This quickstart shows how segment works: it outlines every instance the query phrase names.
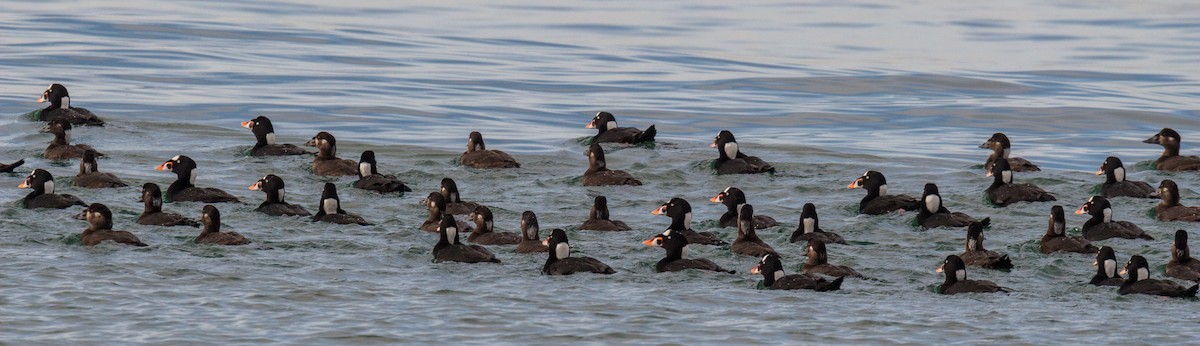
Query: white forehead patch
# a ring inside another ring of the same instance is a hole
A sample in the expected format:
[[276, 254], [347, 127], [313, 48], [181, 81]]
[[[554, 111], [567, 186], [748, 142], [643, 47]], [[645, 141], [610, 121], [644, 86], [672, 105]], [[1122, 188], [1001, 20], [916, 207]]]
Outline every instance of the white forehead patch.
[[559, 242], [561, 243], [556, 244], [555, 250], [556, 258], [560, 259], [564, 259], [570, 257], [570, 248], [569, 243], [563, 242]]
[[1106, 275], [1111, 278], [1116, 276], [1116, 268], [1117, 264], [1116, 260], [1110, 259], [1105, 260], [1103, 264]]
[[664, 236], [671, 236], [672, 232], [672, 230], [670, 229], [668, 229], [661, 234]]
[[731, 186], [726, 188], [721, 192], [725, 193], [729, 193], [730, 189], [734, 188]]

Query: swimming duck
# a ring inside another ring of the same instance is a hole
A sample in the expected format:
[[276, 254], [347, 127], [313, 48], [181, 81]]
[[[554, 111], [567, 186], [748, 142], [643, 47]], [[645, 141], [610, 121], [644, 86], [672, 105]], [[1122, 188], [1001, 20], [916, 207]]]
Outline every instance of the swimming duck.
[[127, 231], [113, 231], [112, 214], [108, 207], [99, 203], [93, 203], [84, 210], [85, 218], [89, 224], [88, 228], [84, 230], [81, 236], [81, 241], [82, 245], [89, 246], [97, 245], [105, 241], [112, 241], [118, 243], [139, 246], [148, 246], [142, 242], [133, 234]]
[[983, 245], [983, 225], [978, 222], [972, 222], [967, 227], [967, 235], [965, 247], [965, 251], [958, 256], [967, 264], [989, 269], [1011, 269], [1013, 265], [1008, 255], [1002, 255], [993, 251], [987, 250]]
[[1097, 253], [1096, 259], [1093, 265], [1097, 267], [1097, 272], [1090, 281], [1089, 284], [1097, 286], [1121, 286], [1125, 280], [1117, 272], [1117, 263], [1114, 250], [1110, 247], [1102, 246]]
[[714, 166], [717, 170], [717, 174], [741, 174], [774, 173], [776, 169], [768, 163], [756, 156], [748, 156], [741, 152], [734, 136], [729, 130], [721, 130], [709, 147], [718, 149], [719, 156], [715, 162]]
[[78, 125], [88, 125], [103, 126], [104, 122], [87, 109], [78, 107], [72, 107], [69, 94], [65, 86], [56, 83], [51, 85], [44, 91], [42, 96], [36, 101], [39, 103], [50, 102], [49, 106], [41, 110], [38, 120], [45, 121], [54, 121], [59, 120]]
[[656, 133], [655, 125], [652, 125], [644, 131], [629, 127], [618, 127], [614, 115], [608, 112], [601, 111], [597, 113], [589, 123], [584, 127], [589, 129], [594, 128], [599, 132], [592, 139], [592, 143], [622, 143], [635, 144], [654, 141]]
[[485, 206], [478, 206], [475, 211], [470, 214], [468, 218], [475, 221], [476, 225], [468, 237], [468, 242], [470, 242], [487, 245], [512, 245], [519, 244], [521, 240], [520, 236], [511, 232], [496, 232], [493, 228], [493, 215], [489, 208]]
[[942, 265], [938, 267], [936, 271], [940, 273], [945, 273], [945, 280], [943, 284], [938, 287], [938, 293], [948, 295], [963, 293], [982, 292], [986, 293], [997, 292], [1007, 292], [1011, 290], [1001, 287], [992, 281], [982, 280], [967, 280], [965, 266], [961, 258], [956, 255], [949, 255], [944, 261]]
[[477, 131], [473, 131], [469, 135], [466, 151], [460, 155], [460, 163], [464, 166], [476, 168], [519, 168], [520, 164], [508, 154], [502, 151], [486, 149], [481, 133]]
[[159, 186], [154, 183], [146, 183], [143, 187], [141, 196], [141, 200], [144, 204], [144, 210], [137, 219], [137, 223], [143, 225], [172, 226], [189, 226], [196, 227], [200, 226], [200, 222], [175, 213], [166, 213], [162, 211], [162, 194]]
[[845, 277], [838, 277], [831, 281], [827, 280], [820, 276], [804, 273], [799, 274], [785, 275], [779, 256], [776, 254], [767, 254], [760, 260], [758, 264], [751, 269], [751, 273], [763, 275], [763, 286], [775, 290], [787, 290], [808, 289], [818, 291], [832, 291], [839, 290], [842, 283]]
[[1161, 202], [1155, 208], [1155, 212], [1158, 219], [1164, 221], [1200, 221], [1200, 207], [1194, 207], [1184, 206], [1180, 204], [1180, 197], [1178, 187], [1174, 181], [1168, 179], [1161, 181], [1157, 190], [1154, 195], [1161, 198]]
[[814, 274], [821, 274], [836, 277], [843, 277], [847, 276], [857, 278], [863, 278], [865, 277], [849, 266], [832, 265], [828, 263], [826, 244], [822, 241], [818, 239], [810, 240], [806, 248], [806, 253], [807, 259], [803, 269], [803, 273]]
[[222, 190], [215, 188], [201, 188], [193, 186], [197, 175], [197, 164], [190, 157], [183, 155], [178, 155], [154, 168], [160, 171], [169, 170], [177, 175], [177, 179], [169, 186], [166, 195], [171, 202], [188, 201], [193, 201], [207, 203], [232, 202], [240, 202], [237, 198]]
[[62, 209], [77, 205], [87, 205], [75, 196], [67, 194], [54, 194], [55, 183], [52, 176], [49, 172], [42, 169], [36, 169], [17, 187], [22, 188], [30, 188], [33, 190], [22, 199], [22, 206], [28, 209], [45, 208]]
[[314, 174], [324, 176], [333, 176], [358, 175], [358, 165], [352, 160], [341, 159], [336, 156], [337, 150], [335, 137], [330, 133], [322, 131], [309, 140], [305, 145], [317, 147], [318, 153], [313, 161], [312, 169]]
[[1166, 266], [1166, 276], [1192, 281], [1200, 281], [1200, 260], [1196, 260], [1190, 257], [1190, 252], [1187, 239], [1188, 235], [1186, 231], [1182, 230], [1177, 230], [1175, 234], [1174, 242], [1171, 247], [1171, 259]]
[[689, 251], [688, 246], [689, 242], [686, 237], [679, 232], [668, 229], [667, 230], [643, 242], [646, 246], [656, 246], [664, 248], [666, 251], [665, 257], [657, 262], [655, 266], [656, 272], [662, 272], [681, 271], [689, 269], [693, 269], [722, 272], [731, 273], [736, 273], [732, 270], [726, 270], [710, 260], [701, 258], [688, 258]]
[[588, 272], [602, 274], [612, 274], [616, 272], [611, 267], [596, 259], [591, 257], [579, 256], [572, 257], [569, 241], [564, 230], [560, 229], [554, 229], [544, 242], [550, 250], [549, 255], [542, 269], [542, 273], [548, 275], [570, 275], [579, 272]]
[[538, 235], [539, 227], [536, 215], [533, 211], [525, 211], [522, 213], [521, 224], [522, 238], [516, 249], [517, 253], [535, 253], [548, 251], [548, 245], [544, 245]]
[[753, 218], [754, 214], [752, 205], [748, 204], [744, 204], [740, 206], [740, 211], [738, 219], [738, 234], [730, 248], [731, 253], [753, 256], [758, 257], [772, 253], [776, 253], [771, 246], [767, 244], [760, 238], [756, 235]]
[[1145, 233], [1142, 229], [1131, 222], [1127, 221], [1112, 221], [1112, 215], [1113, 211], [1109, 202], [1104, 197], [1098, 196], [1093, 196], [1075, 212], [1077, 215], [1086, 213], [1092, 217], [1082, 225], [1082, 230], [1083, 236], [1090, 241], [1097, 241], [1111, 238], [1140, 239], [1153, 240], [1153, 237]]
[[882, 173], [875, 171], [868, 171], [848, 185], [849, 189], [863, 188], [867, 191], [867, 195], [860, 201], [859, 208], [859, 212], [863, 214], [874, 215], [884, 214], [897, 211], [902, 213], [909, 210], [915, 210], [920, 207], [917, 199], [907, 195], [891, 195], [887, 194], [887, 183], [886, 179]]
[[1173, 297], [1195, 297], [1199, 288], [1200, 290], [1200, 285], [1193, 285], [1189, 288], [1170, 280], [1150, 279], [1148, 263], [1145, 258], [1139, 255], [1133, 255], [1120, 274], [1127, 275], [1127, 278], [1118, 290], [1119, 295], [1134, 294], [1142, 294]]
[[228, 245], [243, 245], [251, 243], [245, 237], [235, 232], [220, 232], [220, 212], [214, 205], [205, 205], [202, 210], [201, 220], [204, 224], [204, 228], [199, 236], [195, 238], [194, 243], [199, 244]]
[[963, 227], [968, 225], [973, 222], [979, 222], [985, 227], [990, 224], [990, 218], [986, 218], [982, 221], [978, 221], [974, 218], [964, 213], [958, 212], [950, 212], [944, 205], [936, 184], [928, 183], [924, 186], [924, 191], [919, 204], [919, 212], [916, 219], [919, 224], [925, 229], [941, 227]]
[[385, 175], [378, 173], [374, 151], [363, 151], [360, 158], [358, 170], [360, 179], [353, 184], [356, 188], [381, 192], [381, 193], [396, 192], [404, 193], [413, 191], [405, 183], [401, 181], [394, 175]]
[[276, 138], [271, 120], [264, 116], [259, 116], [255, 118], [241, 123], [241, 126], [252, 131], [256, 139], [256, 144], [251, 148], [251, 156], [280, 156], [293, 155], [312, 154], [298, 146], [290, 144], [276, 144]]
[[582, 230], [611, 231], [628, 231], [632, 229], [623, 222], [618, 220], [611, 220], [606, 198], [605, 196], [596, 196], [588, 218], [578, 229]]
[[465, 201], [461, 199], [460, 194], [455, 181], [450, 178], [442, 178], [439, 192], [444, 198], [446, 202], [446, 213], [454, 215], [463, 215], [468, 214], [475, 210], [479, 205], [478, 203]]
[[1139, 198], [1152, 198], [1155, 189], [1145, 182], [1126, 180], [1126, 171], [1120, 159], [1114, 156], [1110, 156], [1102, 164], [1096, 174], [1099, 175], [1106, 175], [1106, 179], [1101, 188], [1102, 196], [1109, 198], [1121, 196]]
[[[709, 200], [712, 202], [721, 203], [726, 206], [727, 210], [720, 218], [719, 223], [720, 227], [738, 227], [738, 208], [747, 203], [747, 199], [743, 191], [734, 187], [728, 187]], [[763, 229], [773, 227], [779, 224], [772, 217], [764, 215], [755, 215], [753, 220], [754, 222], [754, 228]]]
[[1179, 152], [1181, 144], [1181, 138], [1178, 132], [1169, 128], [1164, 128], [1157, 134], [1143, 141], [1144, 143], [1157, 144], [1161, 145], [1164, 149], [1163, 153], [1155, 161], [1154, 165], [1157, 170], [1168, 171], [1177, 171], [1200, 170], [1200, 157], [1194, 156], [1181, 156]]
[[620, 185], [642, 185], [642, 182], [632, 177], [629, 173], [619, 170], [609, 170], [606, 166], [604, 150], [599, 144], [593, 143], [587, 152], [589, 159], [589, 166], [582, 176], [582, 186], [589, 186]]
[[802, 242], [807, 242], [813, 239], [819, 239], [826, 243], [847, 244], [843, 237], [835, 233], [822, 230], [819, 226], [819, 220], [814, 203], [806, 203], [802, 208], [799, 225], [790, 237], [789, 242], [793, 243]]
[[987, 159], [984, 164], [985, 171], [991, 171], [995, 162], [1003, 157], [1014, 172], [1040, 171], [1040, 168], [1023, 158], [1017, 157], [1010, 157], [1011, 149], [1011, 144], [1007, 136], [1003, 133], [997, 132], [992, 135], [989, 139], [979, 146], [979, 148], [991, 149], [993, 152]]
[[1017, 202], [1053, 201], [1057, 199], [1042, 189], [1034, 185], [1026, 183], [1022, 184], [1013, 184], [1013, 172], [1010, 168], [1008, 162], [1004, 160], [999, 160], [992, 166], [992, 170], [988, 172], [987, 176], [993, 176], [995, 181], [984, 191], [992, 203], [1001, 208]]
[[358, 215], [350, 214], [340, 208], [340, 200], [337, 194], [336, 186], [332, 183], [325, 183], [318, 206], [318, 212], [312, 218], [313, 221], [319, 221], [340, 224], [345, 224], [372, 225]]
[[485, 262], [500, 263], [501, 261], [494, 256], [490, 251], [480, 245], [467, 245], [459, 242], [458, 234], [459, 230], [456, 226], [458, 224], [452, 215], [447, 215], [440, 221], [438, 229], [439, 235], [439, 240], [433, 248], [432, 253], [434, 257], [434, 262], [441, 262], [450, 261], [454, 262], [475, 263]]
[[310, 216], [311, 214], [304, 208], [297, 204], [290, 204], [285, 201], [285, 182], [279, 177], [272, 174], [268, 174], [249, 186], [249, 190], [260, 190], [265, 192], [266, 200], [259, 205], [255, 210], [268, 215], [277, 216]]
[[[438, 192], [431, 192], [424, 201], [426, 205], [429, 214], [427, 218], [420, 227], [421, 230], [429, 232], [438, 232], [443, 217], [450, 214], [446, 213], [446, 204], [444, 196]], [[456, 225], [456, 229], [464, 231], [468, 231], [472, 228], [464, 222], [459, 221]]]
[[1060, 206], [1056, 205], [1051, 208], [1051, 213], [1047, 229], [1040, 241], [1040, 249], [1043, 254], [1048, 254], [1060, 251], [1065, 252], [1088, 253], [1095, 253], [1099, 250], [1089, 241], [1083, 237], [1069, 236], [1065, 234], [1065, 214], [1064, 209]]
[[686, 237], [689, 243], [705, 245], [722, 245], [727, 243], [720, 239], [715, 233], [709, 232], [698, 232], [691, 229], [690, 224], [692, 216], [692, 210], [689, 203], [684, 199], [676, 197], [663, 204], [651, 212], [651, 214], [658, 215], [665, 215], [671, 218], [671, 223], [667, 230], [673, 230], [681, 234]]
[[24, 158], [10, 164], [6, 164], [0, 163], [0, 173], [6, 173], [13, 172], [13, 169], [19, 167], [25, 163]]
[[94, 150], [86, 150], [82, 158], [79, 167], [79, 172], [75, 177], [73, 183], [74, 186], [89, 188], [112, 188], [129, 186], [120, 179], [111, 173], [99, 172]]
[[[47, 127], [43, 128], [41, 132], [54, 134], [54, 138], [46, 148], [44, 152], [44, 158], [48, 160], [61, 160], [77, 158], [82, 158], [86, 151], [95, 149], [85, 144], [69, 144], [71, 135], [72, 125], [64, 120], [56, 120], [50, 122]], [[105, 156], [96, 151], [95, 156]]]

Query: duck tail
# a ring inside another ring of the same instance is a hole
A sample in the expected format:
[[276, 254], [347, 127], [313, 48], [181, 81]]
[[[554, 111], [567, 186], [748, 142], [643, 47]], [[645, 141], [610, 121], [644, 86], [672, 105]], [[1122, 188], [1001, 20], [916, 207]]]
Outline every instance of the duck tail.
[[644, 131], [634, 138], [632, 144], [654, 141], [656, 134], [656, 129], [655, 125], [651, 125]]

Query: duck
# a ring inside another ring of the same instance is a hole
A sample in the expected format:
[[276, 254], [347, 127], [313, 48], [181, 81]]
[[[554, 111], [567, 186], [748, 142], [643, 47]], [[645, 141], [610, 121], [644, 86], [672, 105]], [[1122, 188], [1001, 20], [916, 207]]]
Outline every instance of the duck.
[[844, 277], [863, 278], [865, 277], [852, 268], [847, 266], [835, 265], [829, 264], [826, 249], [826, 244], [822, 241], [818, 239], [810, 240], [806, 248], [806, 255], [807, 259], [803, 269], [803, 273], [814, 274], [819, 274], [836, 277]]
[[611, 220], [606, 197], [604, 196], [596, 196], [587, 220], [580, 226], [579, 230], [614, 231], [628, 231], [632, 229], [625, 223], [619, 220]]
[[1010, 157], [1011, 149], [1011, 144], [1008, 137], [1004, 133], [998, 132], [992, 135], [989, 139], [979, 146], [979, 148], [991, 149], [993, 152], [987, 159], [984, 164], [985, 171], [991, 171], [994, 164], [1002, 158], [1007, 162], [1013, 171], [1018, 172], [1040, 171], [1040, 168], [1023, 158], [1017, 157]]
[[616, 143], [637, 144], [647, 142], [653, 142], [656, 134], [656, 130], [655, 125], [651, 125], [644, 131], [630, 127], [618, 127], [614, 115], [609, 112], [602, 111], [597, 113], [589, 123], [584, 127], [590, 129], [597, 129], [598, 133], [592, 138], [592, 143]]
[[887, 194], [887, 181], [883, 174], [877, 171], [868, 171], [848, 185], [849, 189], [863, 188], [867, 191], [867, 195], [859, 202], [859, 211], [861, 214], [878, 215], [894, 212], [901, 213], [919, 208], [917, 199], [907, 195], [891, 195]]
[[75, 177], [72, 184], [75, 186], [87, 188], [112, 188], [129, 186], [116, 176], [110, 173], [98, 171], [98, 165], [96, 159], [96, 152], [93, 150], [87, 150], [81, 159], [79, 167], [79, 172]]
[[743, 174], [776, 173], [774, 167], [757, 156], [748, 156], [741, 152], [734, 136], [729, 130], [721, 130], [710, 145], [711, 148], [717, 148], [719, 156], [714, 164], [718, 175], [727, 174]]
[[[40, 132], [53, 134], [54, 138], [46, 148], [43, 154], [45, 159], [50, 160], [64, 160], [69, 159], [82, 158], [85, 152], [89, 150], [95, 151], [91, 146], [84, 144], [75, 144], [73, 145], [69, 143], [71, 136], [72, 126], [69, 122], [60, 119], [52, 121], [44, 128]], [[95, 156], [103, 156], [105, 155], [96, 151]]]
[[464, 166], [475, 168], [519, 168], [520, 164], [508, 154], [499, 150], [487, 150], [481, 132], [474, 131], [469, 134], [467, 145], [467, 150], [460, 155], [460, 163]]
[[775, 254], [767, 254], [751, 269], [751, 273], [756, 274], [761, 274], [763, 277], [763, 286], [769, 289], [776, 290], [790, 290], [807, 289], [821, 292], [839, 290], [842, 283], [845, 277], [838, 277], [831, 281], [819, 276], [805, 273], [797, 274], [785, 275], [779, 255]]
[[9, 164], [0, 163], [0, 173], [11, 173], [16, 168], [22, 166], [25, 162], [24, 158]]
[[994, 181], [985, 191], [985, 193], [991, 203], [999, 207], [1004, 207], [1014, 203], [1021, 202], [1055, 201], [1055, 197], [1037, 186], [1028, 183], [1020, 184], [1013, 183], [1013, 172], [1010, 168], [1008, 162], [1004, 160], [999, 160], [992, 166], [992, 170], [986, 175], [994, 177]]
[[1087, 214], [1092, 217], [1082, 225], [1083, 236], [1090, 241], [1097, 241], [1112, 238], [1137, 239], [1153, 240], [1154, 238], [1130, 221], [1112, 221], [1113, 212], [1110, 204], [1107, 199], [1101, 196], [1093, 196], [1076, 211], [1076, 215]]
[[[446, 204], [444, 196], [438, 192], [431, 192], [423, 202], [426, 203], [427, 209], [429, 214], [427, 218], [420, 227], [421, 230], [429, 232], [438, 232], [442, 220], [447, 215], [452, 215], [445, 212]], [[456, 225], [458, 230], [467, 231], [471, 229], [467, 223], [459, 221]]]
[[111, 210], [103, 204], [98, 203], [94, 203], [85, 208], [83, 213], [87, 222], [89, 223], [89, 227], [83, 231], [80, 239], [83, 246], [94, 246], [106, 241], [111, 241], [117, 243], [138, 246], [148, 246], [129, 231], [117, 231], [113, 230], [112, 215]]
[[352, 160], [341, 159], [336, 156], [337, 150], [335, 137], [330, 133], [322, 131], [317, 134], [305, 144], [318, 148], [318, 153], [313, 161], [312, 170], [315, 175], [326, 176], [335, 176], [358, 175], [358, 165]]
[[1191, 281], [1200, 281], [1200, 260], [1196, 260], [1190, 257], [1190, 252], [1187, 239], [1189, 234], [1184, 230], [1177, 230], [1175, 234], [1174, 241], [1171, 247], [1171, 259], [1167, 264], [1165, 270], [1166, 276]]
[[919, 210], [916, 220], [924, 229], [943, 227], [949, 227], [954, 228], [967, 226], [974, 222], [979, 222], [985, 227], [990, 225], [990, 218], [986, 218], [980, 221], [964, 213], [958, 212], [950, 212], [944, 205], [936, 184], [932, 183], [926, 183], [919, 205]]
[[754, 213], [752, 205], [748, 204], [744, 204], [740, 206], [740, 211], [738, 219], [738, 235], [730, 247], [732, 253], [752, 256], [757, 257], [772, 253], [776, 253], [774, 249], [757, 236], [754, 225]]
[[360, 216], [348, 213], [340, 208], [340, 200], [337, 194], [336, 186], [332, 183], [328, 182], [324, 184], [322, 193], [318, 205], [318, 212], [312, 218], [313, 221], [318, 221], [339, 224], [356, 224], [365, 226], [372, 225]]
[[36, 169], [17, 187], [22, 188], [29, 188], [33, 190], [23, 198], [21, 203], [24, 208], [31, 209], [43, 208], [60, 209], [64, 209], [73, 206], [87, 206], [79, 198], [68, 194], [54, 194], [55, 185], [53, 177], [48, 171], [41, 169]]
[[207, 203], [234, 202], [240, 202], [238, 198], [222, 190], [215, 188], [201, 188], [194, 186], [197, 175], [197, 164], [190, 157], [183, 155], [178, 155], [154, 168], [159, 171], [164, 171], [168, 170], [176, 174], [177, 178], [168, 188], [166, 195], [169, 201], [173, 202], [186, 201], [191, 201]]
[[1102, 164], [1095, 175], [1106, 175], [1105, 181], [1101, 186], [1101, 196], [1108, 198], [1118, 197], [1153, 198], [1154, 189], [1147, 182], [1126, 180], [1126, 171], [1120, 159], [1114, 156], [1109, 156]]
[[276, 137], [271, 120], [263, 115], [256, 118], [242, 122], [241, 126], [252, 131], [256, 139], [256, 143], [252, 148], [250, 152], [252, 156], [283, 156], [313, 154], [307, 150], [292, 144], [276, 144]]
[[542, 269], [542, 273], [546, 275], [570, 275], [575, 273], [588, 272], [600, 274], [612, 274], [616, 272], [608, 265], [592, 257], [580, 256], [571, 256], [571, 250], [569, 241], [564, 230], [560, 229], [553, 229], [549, 237], [544, 241], [550, 250], [548, 253], [548, 257]]
[[[722, 227], [739, 227], [738, 207], [747, 203], [747, 199], [743, 191], [735, 187], [728, 187], [709, 200], [712, 202], [721, 203], [726, 206], [727, 210], [719, 219], [719, 225]], [[754, 228], [761, 229], [773, 227], [779, 225], [774, 218], [764, 215], [755, 215], [753, 220], [754, 222]]]
[[1008, 255], [1003, 255], [986, 249], [983, 244], [984, 237], [983, 232], [984, 226], [979, 222], [973, 222], [967, 226], [967, 235], [965, 247], [965, 251], [959, 255], [966, 265], [971, 265], [989, 269], [1012, 269], [1013, 265]]
[[1004, 292], [1011, 291], [1009, 289], [1002, 287], [991, 281], [983, 280], [970, 280], [966, 278], [966, 272], [963, 260], [957, 255], [948, 255], [942, 265], [937, 268], [937, 273], [945, 273], [945, 281], [938, 287], [937, 292], [941, 294], [948, 295], [979, 292], [985, 293]]
[[268, 174], [249, 186], [249, 190], [256, 191], [262, 190], [266, 196], [266, 200], [254, 210], [272, 216], [310, 216], [311, 214], [303, 207], [297, 204], [290, 204], [285, 201], [285, 183], [281, 178], [273, 174]]
[[1118, 290], [1119, 295], [1136, 294], [1142, 294], [1171, 297], [1195, 297], [1199, 288], [1200, 284], [1195, 284], [1189, 287], [1186, 287], [1171, 280], [1149, 279], [1149, 266], [1147, 260], [1143, 257], [1139, 255], [1134, 255], [1130, 259], [1120, 274], [1128, 276]]
[[521, 242], [520, 236], [515, 233], [509, 232], [495, 232], [493, 226], [493, 214], [489, 208], [485, 206], [478, 206], [475, 211], [468, 215], [468, 218], [475, 221], [476, 225], [467, 238], [468, 242], [476, 243], [486, 245], [515, 245]]
[[536, 215], [533, 211], [526, 210], [522, 214], [521, 221], [521, 225], [522, 236], [521, 241], [518, 245], [516, 251], [519, 253], [539, 253], [548, 251], [548, 245], [543, 244], [538, 234], [539, 227]]
[[358, 167], [359, 179], [353, 184], [356, 188], [384, 193], [398, 192], [401, 196], [406, 192], [411, 192], [412, 189], [394, 175], [385, 175], [378, 173], [374, 151], [367, 150], [361, 154]]
[[582, 186], [630, 185], [642, 185], [641, 181], [635, 178], [627, 172], [619, 170], [611, 170], [607, 168], [603, 149], [599, 144], [593, 143], [587, 152], [589, 159], [589, 166], [582, 176]]
[[41, 110], [37, 120], [46, 121], [54, 121], [59, 120], [78, 125], [85, 125], [102, 126], [106, 123], [97, 117], [94, 113], [84, 108], [71, 106], [70, 94], [64, 85], [56, 83], [50, 85], [43, 93], [43, 95], [36, 101], [39, 103], [49, 102], [50, 105]]
[[1097, 268], [1097, 272], [1090, 281], [1089, 284], [1097, 286], [1121, 286], [1125, 280], [1117, 272], [1117, 263], [1114, 250], [1108, 246], [1103, 246], [1098, 250], [1094, 264]]
[[1200, 157], [1194, 156], [1181, 156], [1179, 152], [1181, 144], [1181, 138], [1179, 133], [1170, 128], [1163, 128], [1159, 133], [1143, 141], [1143, 143], [1156, 144], [1161, 145], [1164, 149], [1163, 153], [1155, 160], [1154, 165], [1155, 169], [1163, 171], [1179, 171], [1200, 170]]
[[654, 236], [643, 242], [644, 245], [661, 247], [666, 250], [665, 257], [658, 261], [655, 265], [656, 272], [668, 272], [681, 271], [692, 269], [721, 272], [733, 274], [737, 271], [724, 269], [711, 260], [700, 258], [688, 258], [689, 250], [688, 246], [689, 242], [686, 236], [677, 231], [671, 229], [667, 229], [662, 233]]
[[1047, 229], [1040, 241], [1040, 249], [1043, 254], [1049, 254], [1055, 252], [1096, 253], [1099, 249], [1083, 237], [1065, 235], [1065, 213], [1062, 206], [1056, 205], [1051, 208], [1051, 213]]
[[446, 206], [445, 213], [455, 215], [463, 215], [468, 214], [475, 210], [479, 205], [478, 203], [465, 201], [462, 200], [456, 183], [452, 178], [442, 178], [439, 192], [444, 198], [446, 202]]
[[806, 243], [810, 240], [815, 239], [819, 239], [828, 244], [847, 244], [843, 237], [833, 232], [822, 230], [819, 225], [819, 220], [814, 203], [807, 203], [803, 205], [798, 227], [792, 234], [788, 241], [792, 243], [804, 242]]
[[188, 226], [197, 227], [201, 225], [198, 221], [183, 216], [175, 213], [167, 213], [162, 211], [162, 193], [160, 187], [154, 183], [147, 183], [143, 185], [141, 196], [141, 200], [144, 204], [144, 209], [137, 219], [137, 223], [143, 225], [170, 226]]
[[714, 232], [698, 232], [691, 229], [690, 224], [692, 217], [692, 210], [689, 203], [683, 198], [675, 197], [664, 203], [659, 207], [650, 212], [654, 215], [665, 215], [671, 218], [671, 223], [667, 230], [673, 230], [681, 234], [688, 239], [688, 243], [706, 245], [723, 245], [728, 243], [719, 238]]
[[203, 206], [200, 220], [205, 224], [201, 234], [194, 239], [194, 243], [199, 244], [226, 245], [243, 245], [251, 243], [245, 237], [235, 232], [220, 232], [220, 211], [212, 204]]
[[1178, 187], [1174, 181], [1168, 179], [1160, 182], [1159, 186], [1154, 195], [1161, 198], [1161, 202], [1155, 208], [1155, 213], [1157, 218], [1162, 221], [1200, 221], [1200, 207], [1196, 207], [1184, 206], [1180, 204], [1180, 197]]
[[438, 227], [439, 239], [433, 248], [432, 253], [434, 257], [433, 261], [438, 263], [448, 261], [452, 262], [475, 263], [489, 262], [492, 263], [502, 263], [493, 254], [481, 245], [467, 245], [460, 242], [458, 236], [457, 222], [452, 215], [447, 214], [440, 222]]

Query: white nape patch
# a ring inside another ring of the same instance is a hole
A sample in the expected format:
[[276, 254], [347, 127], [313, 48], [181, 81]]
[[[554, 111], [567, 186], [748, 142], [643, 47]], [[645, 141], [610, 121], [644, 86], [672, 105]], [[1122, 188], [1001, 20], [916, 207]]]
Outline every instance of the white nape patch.
[[1117, 264], [1116, 260], [1110, 259], [1109, 260], [1105, 260], [1103, 264], [1106, 275], [1111, 278], [1116, 276], [1116, 268]]
[[178, 155], [174, 156], [170, 161], [176, 161], [176, 162], [180, 160], [180, 156]]
[[1110, 208], [1106, 208], [1102, 210], [1103, 214], [1103, 222], [1108, 223], [1112, 222], [1112, 209]]
[[779, 280], [785, 276], [785, 274], [783, 270], [778, 270], [773, 273], [774, 274], [774, 278], [775, 280]]
[[275, 145], [276, 141], [276, 137], [274, 133], [270, 132], [265, 135], [265, 138], [268, 145]]
[[453, 243], [455, 240], [457, 236], [458, 231], [456, 227], [447, 227], [446, 230], [447, 236], [447, 240]]
[[330, 198], [322, 199], [321, 207], [323, 211], [327, 214], [337, 214], [337, 210], [339, 206], [339, 203], [337, 199]]
[[1118, 167], [1113, 170], [1113, 175], [1116, 181], [1119, 182], [1123, 182], [1125, 179], [1125, 169], [1122, 167]]
[[197, 177], [197, 172], [194, 170], [193, 169], [190, 173], [189, 179], [189, 183], [193, 185], [194, 185]]
[[932, 213], [936, 213], [940, 209], [941, 205], [941, 199], [939, 195], [934, 194], [926, 196], [924, 203], [927, 210], [928, 210]]
[[1007, 184], [1011, 184], [1012, 182], [1012, 171], [1010, 170], [1005, 170], [1001, 172], [1001, 175], [1003, 183]]
[[729, 142], [724, 145], [724, 152], [727, 157], [731, 159], [737, 158], [737, 155], [739, 151], [737, 142]]
[[54, 192], [55, 184], [53, 180], [48, 180], [50, 181], [46, 181], [43, 185], [45, 195], [46, 194], [53, 194]]
[[964, 281], [966, 278], [966, 273], [965, 269], [957, 269], [955, 273], [956, 277], [958, 281]]
[[280, 202], [284, 202], [285, 194], [285, 190], [284, 188], [280, 188], [278, 191], [278, 195], [279, 199]]
[[569, 243], [561, 242], [556, 245], [555, 249], [556, 259], [564, 259], [570, 257], [570, 248]]
[[493, 226], [493, 221], [487, 221], [486, 220], [485, 225], [487, 231], [491, 231], [494, 229]]
[[1055, 222], [1053, 228], [1055, 233], [1061, 235], [1065, 233], [1065, 223], [1059, 223]]
[[1136, 281], [1139, 281], [1149, 279], [1148, 268], [1138, 268], [1136, 274], [1137, 278]]
[[974, 239], [969, 239], [967, 245], [969, 251], [976, 251], [977, 247], [977, 241]]
[[64, 96], [62, 99], [60, 108], [65, 109], [71, 108], [70, 107], [70, 97]]
[[1006, 159], [1010, 157], [1011, 152], [1011, 148], [1006, 148], [1001, 151], [1002, 157]]
[[879, 195], [887, 195], [887, 191], [888, 189], [887, 184], [883, 184], [879, 186]]
[[681, 250], [681, 258], [684, 259], [688, 258], [689, 256], [690, 249], [690, 245], [685, 245]]
[[612, 130], [617, 128], [617, 122], [615, 121], [610, 121], [605, 123], [605, 129], [608, 130]]
[[803, 218], [802, 221], [804, 233], [807, 234], [815, 232], [815, 228], [816, 220], [812, 218]]
[[367, 177], [371, 175], [371, 164], [367, 162], [364, 162], [359, 164], [359, 168], [360, 176], [363, 177]]
[[692, 212], [688, 212], [684, 214], [683, 222], [683, 226], [686, 230], [686, 228], [690, 228], [690, 224], [692, 220]]

